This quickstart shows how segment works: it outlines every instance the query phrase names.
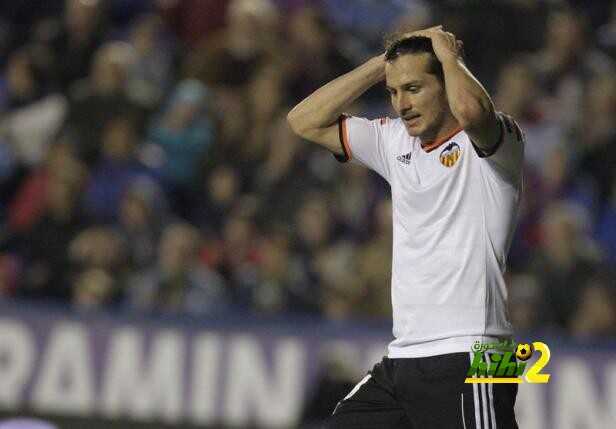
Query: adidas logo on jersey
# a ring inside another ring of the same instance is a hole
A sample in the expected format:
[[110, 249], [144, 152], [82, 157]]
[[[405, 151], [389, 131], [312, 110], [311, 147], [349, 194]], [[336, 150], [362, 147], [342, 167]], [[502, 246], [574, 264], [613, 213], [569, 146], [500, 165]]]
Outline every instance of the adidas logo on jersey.
[[397, 158], [397, 160], [405, 164], [410, 164], [411, 158], [412, 153], [410, 152], [408, 153], [403, 155], [399, 155]]

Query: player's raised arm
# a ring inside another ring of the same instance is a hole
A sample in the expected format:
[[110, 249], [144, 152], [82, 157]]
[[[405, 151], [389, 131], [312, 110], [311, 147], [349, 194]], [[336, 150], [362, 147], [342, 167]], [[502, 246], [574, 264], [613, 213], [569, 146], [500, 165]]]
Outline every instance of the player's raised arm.
[[321, 145], [338, 155], [344, 155], [343, 149], [340, 142], [337, 120], [346, 108], [363, 93], [372, 86], [384, 78], [385, 68], [384, 55], [380, 55], [369, 60], [350, 72], [339, 77], [320, 88], [297, 105], [288, 113], [287, 118], [292, 130], [301, 137]]
[[436, 28], [414, 33], [413, 35], [428, 37], [432, 40], [433, 49], [442, 65], [448, 102], [453, 115], [471, 138], [477, 149], [487, 155], [492, 154], [497, 147], [501, 131], [500, 124], [497, 118], [492, 101], [489, 95], [482, 85], [472, 74], [464, 64], [461, 54], [461, 45], [452, 33], [446, 32], [440, 28]]

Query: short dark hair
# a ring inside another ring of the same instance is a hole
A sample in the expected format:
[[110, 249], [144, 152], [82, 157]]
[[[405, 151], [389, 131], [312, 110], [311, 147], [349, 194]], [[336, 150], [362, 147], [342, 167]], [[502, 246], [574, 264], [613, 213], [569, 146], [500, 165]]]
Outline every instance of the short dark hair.
[[432, 56], [428, 72], [437, 76], [442, 81], [444, 81], [444, 77], [442, 65], [436, 56], [433, 48], [431, 38], [420, 36], [410, 36], [412, 37], [399, 38], [392, 41], [388, 42], [386, 46], [385, 59], [388, 62], [392, 62], [402, 55], [409, 54], [415, 54], [426, 53]]

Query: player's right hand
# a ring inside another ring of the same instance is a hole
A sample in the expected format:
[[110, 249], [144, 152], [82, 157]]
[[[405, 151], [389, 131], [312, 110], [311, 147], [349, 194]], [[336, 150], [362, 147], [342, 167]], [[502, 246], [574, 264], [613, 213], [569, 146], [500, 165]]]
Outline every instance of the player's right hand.
[[400, 38], [403, 39], [421, 35], [420, 33], [421, 33], [433, 30], [442, 30], [443, 26], [441, 25], [436, 25], [438, 26], [434, 26], [424, 29], [416, 30], [409, 32], [403, 33]]

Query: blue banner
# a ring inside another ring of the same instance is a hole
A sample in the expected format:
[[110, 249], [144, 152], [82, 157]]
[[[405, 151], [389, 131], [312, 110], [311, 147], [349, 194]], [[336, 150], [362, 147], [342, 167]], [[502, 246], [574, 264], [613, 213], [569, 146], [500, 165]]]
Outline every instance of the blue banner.
[[[282, 318], [265, 322], [245, 319], [224, 320], [149, 319], [103, 314], [76, 314], [58, 309], [39, 308], [2, 304], [0, 308], [0, 410], [7, 412], [26, 409], [38, 413], [91, 418], [120, 419], [144, 422], [184, 423], [207, 426], [217, 424], [240, 426], [255, 423], [261, 427], [290, 427], [297, 423], [303, 406], [325, 358], [335, 356], [344, 363], [359, 381], [364, 373], [384, 356], [391, 334], [387, 326], [364, 323], [336, 323]], [[551, 374], [549, 384], [521, 384], [517, 404], [518, 423], [522, 428], [596, 429], [616, 427], [616, 347], [603, 344], [591, 347], [575, 346], [553, 338], [524, 338], [527, 342], [542, 341], [550, 346], [551, 359], [542, 372]]]

